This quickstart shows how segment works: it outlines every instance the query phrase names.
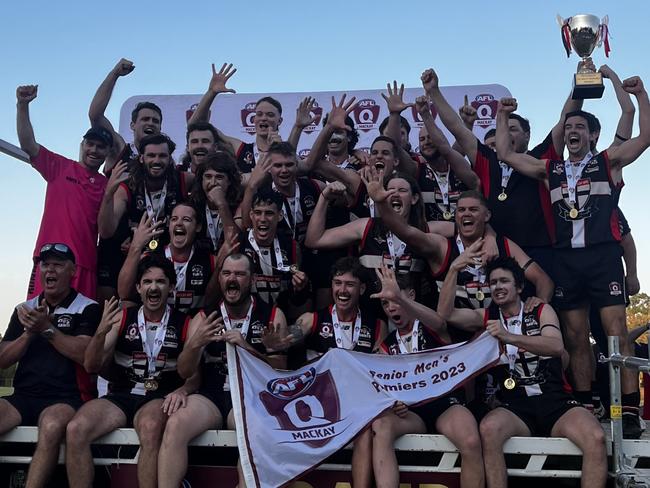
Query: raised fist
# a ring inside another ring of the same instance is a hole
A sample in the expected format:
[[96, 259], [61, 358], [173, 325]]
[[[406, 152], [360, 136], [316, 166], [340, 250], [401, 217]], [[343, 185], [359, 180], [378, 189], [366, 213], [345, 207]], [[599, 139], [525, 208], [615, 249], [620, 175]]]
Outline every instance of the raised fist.
[[16, 91], [16, 94], [18, 102], [28, 104], [37, 97], [37, 93], [38, 85], [26, 85], [24, 86], [19, 86]]
[[636, 76], [628, 78], [623, 81], [623, 89], [628, 93], [636, 95], [641, 93], [644, 91], [644, 87], [643, 82], [640, 77]]
[[517, 110], [517, 101], [515, 98], [505, 97], [499, 101], [498, 107], [498, 111], [504, 112], [509, 114]]
[[434, 70], [430, 68], [424, 71], [421, 76], [421, 80], [425, 91], [428, 92], [433, 89], [439, 87], [439, 80], [438, 76]]
[[118, 62], [113, 69], [113, 73], [119, 77], [126, 76], [132, 72], [135, 68], [133, 62], [127, 59], [123, 58]]

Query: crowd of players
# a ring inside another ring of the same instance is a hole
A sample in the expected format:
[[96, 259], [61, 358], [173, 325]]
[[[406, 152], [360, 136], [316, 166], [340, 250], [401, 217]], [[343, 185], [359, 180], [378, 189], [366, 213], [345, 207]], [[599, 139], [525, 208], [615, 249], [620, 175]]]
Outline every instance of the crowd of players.
[[[230, 64], [214, 69], [209, 87], [187, 125], [186, 151], [179, 162], [172, 159], [176, 144], [162, 132], [163, 113], [153, 102], [138, 103], [131, 115], [132, 142], [125, 142], [104, 115], [116, 82], [133, 71], [133, 63], [122, 58], [101, 84], [89, 108], [91, 128], [83, 137], [78, 163], [52, 152], [36, 142], [28, 108], [37, 95], [36, 85], [17, 88], [17, 129], [21, 147], [48, 184], [27, 301], [17, 306], [0, 345], [0, 368], [18, 362], [13, 395], [0, 399], [0, 433], [19, 425], [39, 425], [39, 439], [26, 482], [29, 487], [43, 486], [53, 471], [63, 439], [70, 487], [92, 487], [94, 470], [90, 446], [95, 439], [119, 427], [134, 426], [140, 439], [139, 486], [178, 487], [187, 468], [187, 442], [208, 428], [234, 427], [226, 363], [226, 342], [257, 352], [275, 367], [293, 369], [335, 347], [370, 353], [406, 354], [466, 340], [485, 329], [504, 344], [503, 363], [470, 384], [414, 409], [398, 402], [355, 439], [352, 464], [354, 486], [399, 486], [399, 472], [392, 441], [403, 433], [444, 433], [462, 452], [462, 487], [507, 485], [502, 445], [510, 436], [567, 436], [583, 450], [583, 486], [604, 486], [607, 466], [604, 433], [594, 414], [590, 328], [621, 337], [622, 354], [633, 354], [625, 326], [626, 296], [637, 292], [634, 242], [617, 202], [623, 185], [622, 168], [637, 159], [650, 144], [650, 104], [640, 78], [621, 80], [607, 65], [599, 68], [614, 88], [623, 111], [613, 143], [602, 152], [595, 149], [601, 132], [597, 117], [582, 110], [582, 100], [567, 99], [557, 123], [542, 143], [529, 151], [530, 126], [511, 97], [500, 100], [496, 126], [480, 142], [472, 131], [477, 112], [466, 103], [458, 111], [445, 100], [433, 69], [422, 73], [423, 94], [412, 105], [403, 101], [403, 87], [394, 82], [383, 95], [390, 113], [368, 153], [354, 149], [358, 136], [350, 116], [355, 98], [335, 100], [306, 159], [297, 158], [295, 149], [303, 129], [312, 122], [313, 99], [307, 97], [297, 108], [296, 121], [286, 142], [279, 135], [283, 106], [270, 96], [256, 102], [254, 143], [247, 143], [219, 131], [208, 121], [211, 106], [236, 71]], [[638, 376], [628, 371], [623, 376], [623, 418], [626, 437], [640, 437]], [[414, 104], [423, 121], [417, 155], [408, 144], [409, 125], [399, 114]], [[431, 105], [456, 141], [451, 146], [432, 117]], [[635, 109], [631, 95], [638, 103], [639, 135], [632, 137]]]

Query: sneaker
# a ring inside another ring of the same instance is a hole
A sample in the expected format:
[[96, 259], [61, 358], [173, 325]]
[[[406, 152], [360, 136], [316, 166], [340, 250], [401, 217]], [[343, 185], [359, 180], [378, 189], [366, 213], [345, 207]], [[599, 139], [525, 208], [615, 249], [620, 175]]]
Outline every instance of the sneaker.
[[640, 417], [636, 414], [629, 412], [624, 412], [622, 416], [623, 434], [624, 439], [639, 439], [643, 431], [640, 424]]
[[606, 412], [605, 408], [603, 404], [599, 404], [598, 406], [595, 406], [592, 413], [596, 417], [599, 422], [602, 422], [606, 417]]

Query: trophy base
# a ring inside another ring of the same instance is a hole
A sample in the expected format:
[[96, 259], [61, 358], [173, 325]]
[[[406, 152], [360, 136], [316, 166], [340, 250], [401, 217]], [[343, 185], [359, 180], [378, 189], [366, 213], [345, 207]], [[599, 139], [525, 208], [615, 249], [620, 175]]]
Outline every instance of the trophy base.
[[577, 73], [574, 77], [574, 86], [572, 94], [572, 99], [577, 100], [602, 98], [604, 90], [604, 86], [601, 73], [596, 72], [594, 73]]

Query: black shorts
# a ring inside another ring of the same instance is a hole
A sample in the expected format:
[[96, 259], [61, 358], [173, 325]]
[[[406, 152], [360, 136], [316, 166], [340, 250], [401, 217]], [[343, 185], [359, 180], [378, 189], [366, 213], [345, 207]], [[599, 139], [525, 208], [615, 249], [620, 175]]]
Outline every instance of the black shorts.
[[565, 393], [554, 393], [550, 394], [544, 394], [523, 398], [513, 400], [500, 406], [510, 411], [518, 417], [526, 424], [530, 431], [532, 436], [540, 436], [544, 437], [549, 436], [554, 425], [566, 412], [573, 408], [582, 406], [570, 395]]
[[425, 424], [428, 433], [435, 434], [436, 430], [435, 425], [438, 418], [441, 415], [449, 408], [454, 405], [463, 405], [462, 395], [457, 394], [457, 392], [453, 392], [453, 393], [416, 407], [409, 407], [410, 410], [421, 418]]
[[572, 310], [590, 303], [596, 304], [599, 308], [615, 305], [625, 305], [626, 294], [624, 274], [622, 262], [622, 247], [617, 243], [608, 243], [580, 249], [556, 249], [554, 255], [554, 276], [556, 285], [553, 306], [560, 310]]
[[21, 425], [26, 426], [37, 426], [40, 415], [47, 408], [56, 404], [63, 404], [70, 405], [74, 410], [78, 410], [83, 403], [81, 399], [77, 397], [61, 398], [47, 398], [30, 396], [19, 393], [2, 398], [9, 402], [21, 415]]
[[227, 416], [232, 408], [232, 402], [230, 392], [224, 391], [223, 390], [217, 391], [213, 389], [207, 389], [201, 388], [197, 393], [205, 397], [213, 403], [217, 407], [221, 414], [223, 419], [224, 424], [226, 426]]
[[139, 409], [152, 400], [161, 399], [165, 397], [168, 392], [155, 392], [149, 393], [145, 396], [141, 395], [133, 394], [129, 392], [110, 392], [100, 399], [108, 400], [121, 410], [126, 415], [127, 427], [133, 427], [133, 421], [136, 414]]

